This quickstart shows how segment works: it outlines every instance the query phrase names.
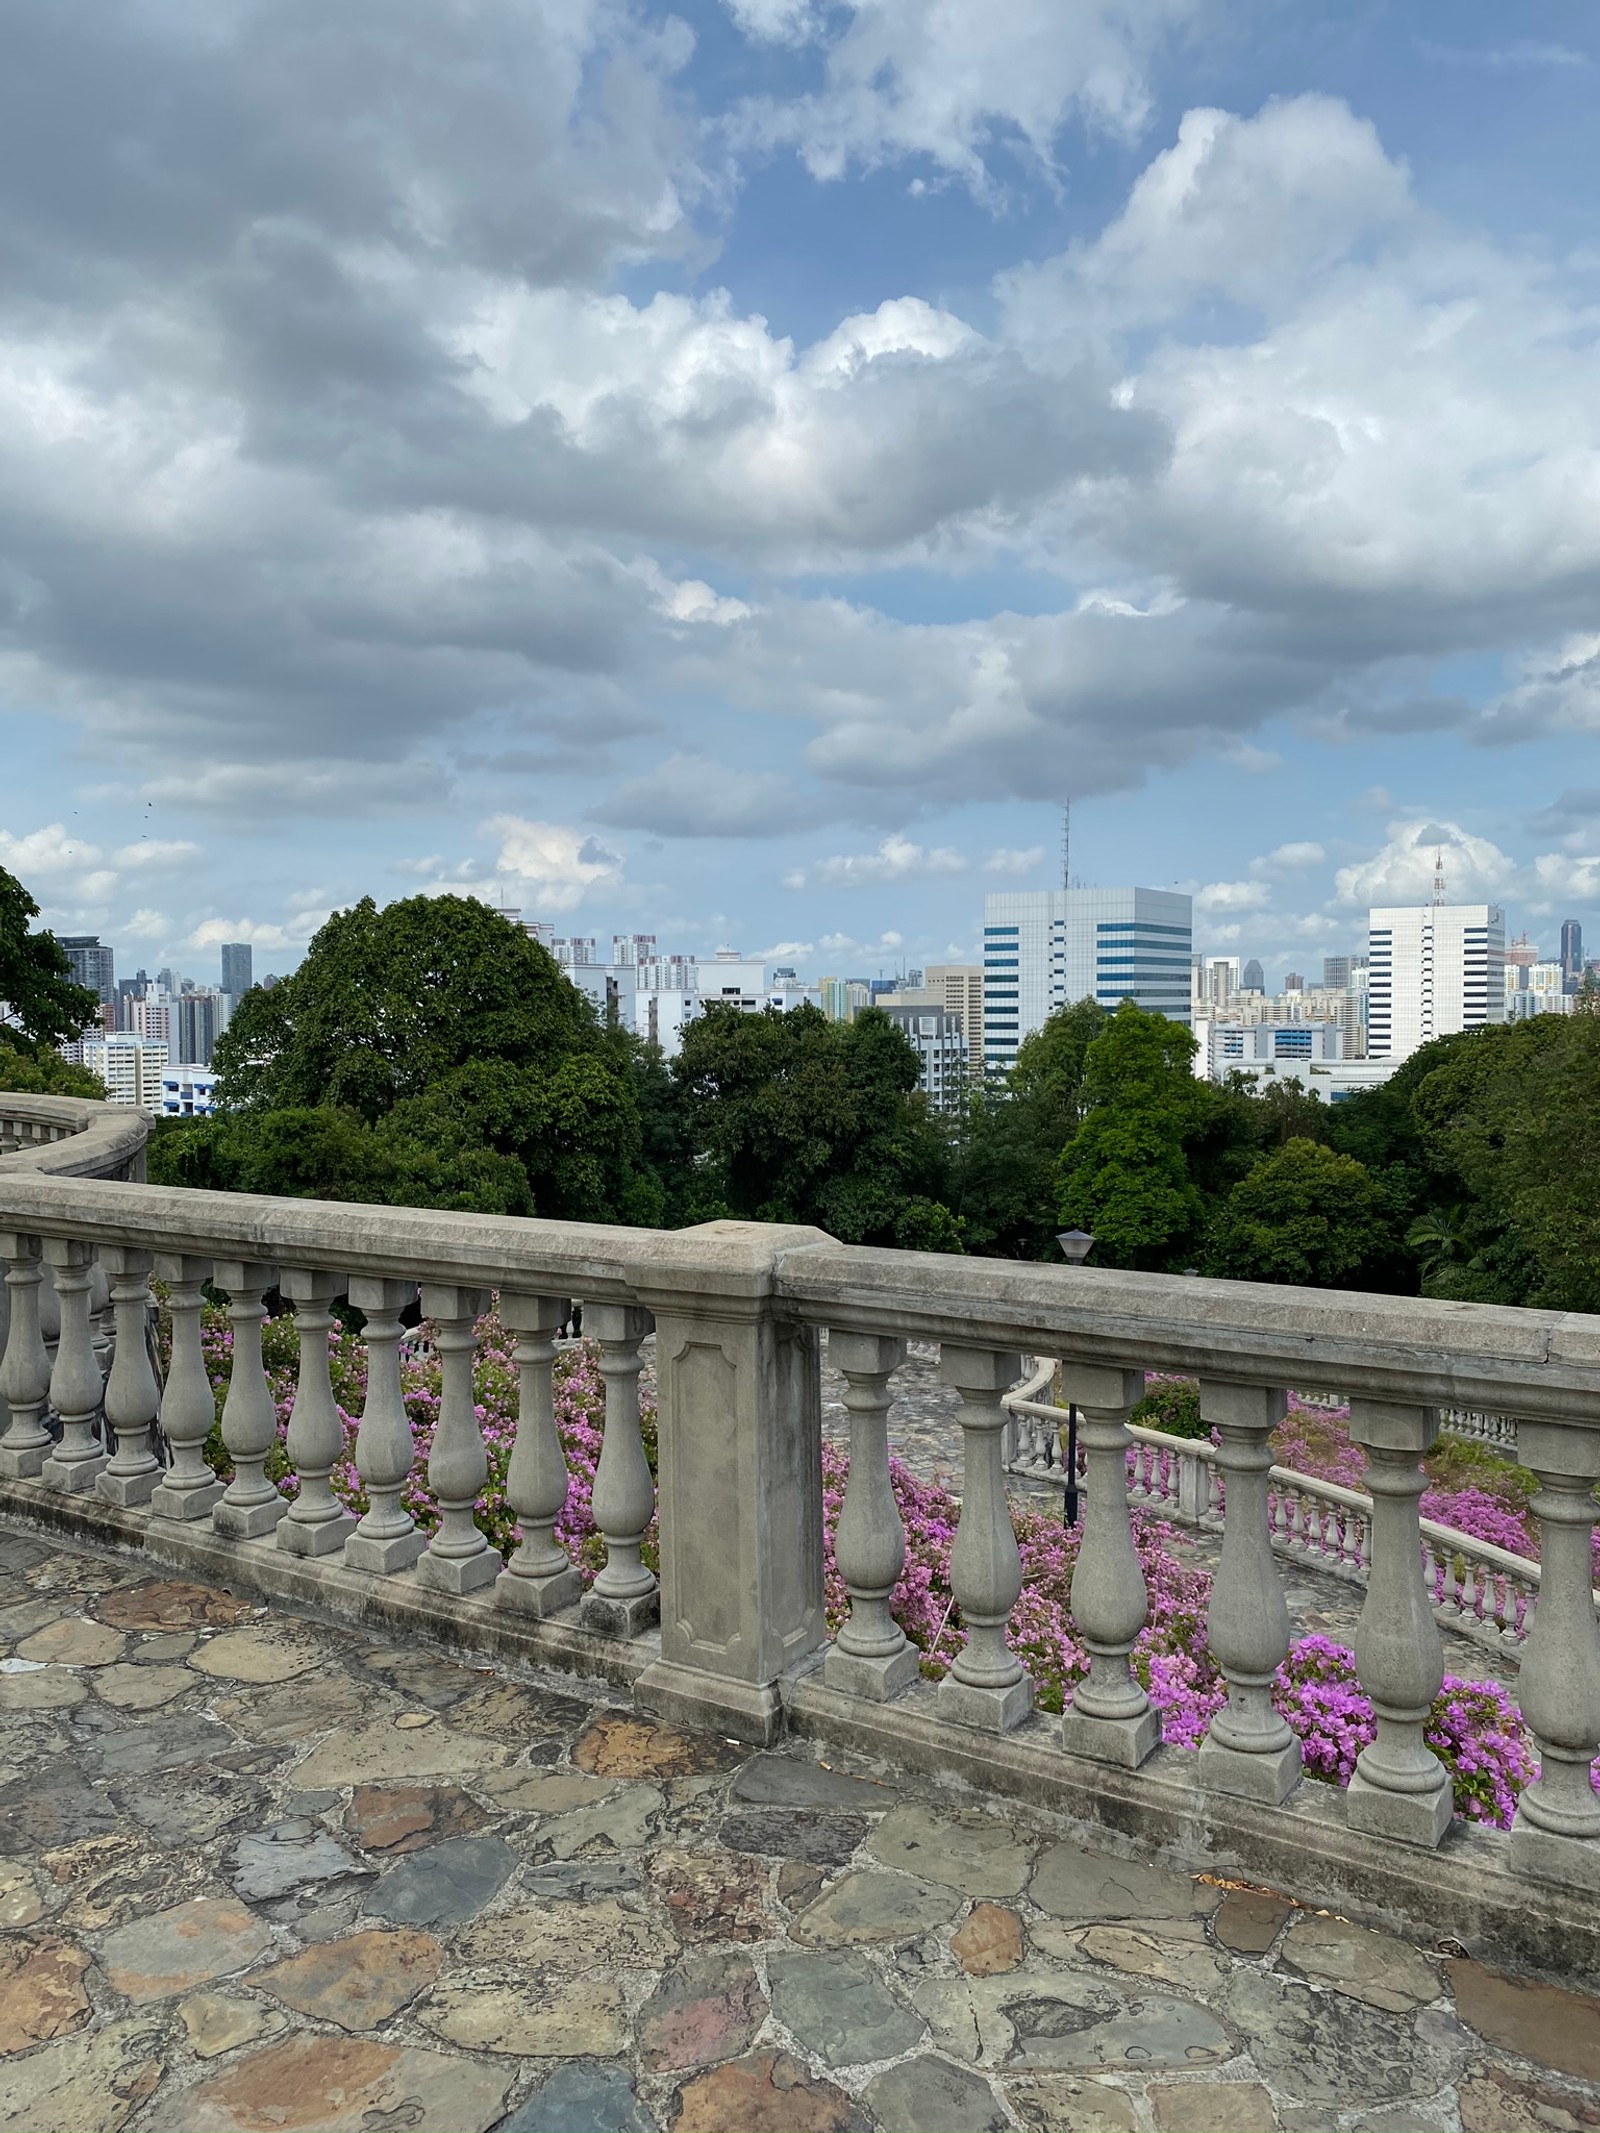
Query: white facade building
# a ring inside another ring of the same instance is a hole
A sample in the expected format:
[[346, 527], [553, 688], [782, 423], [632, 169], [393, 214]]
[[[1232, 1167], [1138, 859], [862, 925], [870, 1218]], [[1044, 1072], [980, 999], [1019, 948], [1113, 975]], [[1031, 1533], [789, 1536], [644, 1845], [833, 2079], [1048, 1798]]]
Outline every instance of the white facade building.
[[1433, 905], [1373, 908], [1369, 915], [1367, 1056], [1370, 1060], [1399, 1063], [1432, 1038], [1505, 1021], [1505, 945], [1504, 912], [1494, 905]]
[[108, 1101], [141, 1109], [153, 1115], [160, 1115], [163, 1108], [162, 1076], [169, 1056], [165, 1041], [147, 1039], [131, 1033], [116, 1033], [99, 1039], [85, 1038], [78, 1049], [81, 1065], [100, 1077], [106, 1088]]
[[1265, 1065], [1325, 1063], [1344, 1059], [1343, 1030], [1338, 1022], [1285, 1021], [1248, 1023], [1203, 1017], [1193, 1025], [1198, 1044], [1194, 1067], [1197, 1077], [1223, 1081], [1229, 1072]]
[[213, 1114], [216, 1075], [210, 1068], [187, 1064], [165, 1067], [160, 1078], [160, 1115], [172, 1117], [205, 1117]]
[[984, 898], [984, 1071], [1004, 1072], [1014, 1065], [1019, 1045], [1058, 1008], [1091, 997], [1112, 1010], [1124, 999], [1187, 1024], [1191, 1017], [1192, 901], [1186, 894], [1141, 888], [997, 892]]
[[874, 1003], [903, 1033], [917, 1053], [920, 1067], [919, 1086], [935, 1110], [955, 1109], [967, 1077], [968, 1048], [962, 1016], [935, 1005], [906, 1003], [897, 995], [886, 995]]

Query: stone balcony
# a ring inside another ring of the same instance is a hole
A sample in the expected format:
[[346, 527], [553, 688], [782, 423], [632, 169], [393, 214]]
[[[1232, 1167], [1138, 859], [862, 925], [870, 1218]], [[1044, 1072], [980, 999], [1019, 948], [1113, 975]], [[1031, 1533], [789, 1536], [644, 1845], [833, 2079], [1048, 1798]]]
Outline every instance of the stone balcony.
[[[1600, 1745], [1600, 1660], [1587, 1554], [1600, 1452], [1600, 1322], [1583, 1317], [860, 1250], [807, 1231], [724, 1223], [678, 1234], [151, 1189], [117, 1119], [39, 1114], [0, 1162], [0, 1241], [10, 1299], [0, 1469], [3, 1761], [0, 1903], [10, 1926], [0, 2125], [635, 2127], [1237, 2126], [1587, 2124], [1599, 2113], [1600, 2011], [1581, 1991], [1600, 1971], [1600, 1822], [1587, 1770]], [[1441, 1670], [1417, 1527], [1420, 1465], [1441, 1404], [1513, 1413], [1541, 1488], [1544, 1564], [1517, 1689], [1545, 1762], [1508, 1832], [1456, 1823], [1422, 1724]], [[1288, 1385], [1340, 1386], [1371, 1461], [1371, 1563], [1356, 1656], [1381, 1729], [1349, 1792], [1306, 1782], [1264, 1691], [1289, 1636], [1267, 1516], [1268, 1437]], [[1231, 1693], [1199, 1754], [1167, 1746], [1126, 1660], [1146, 1605], [1126, 1505], [1127, 1416], [1149, 1367], [1193, 1373], [1221, 1440], [1228, 1509], [1208, 1633]], [[1072, 1605], [1094, 1665], [1060, 1720], [1041, 1716], [1004, 1633], [1021, 1581], [1001, 1475], [1002, 1403], [1025, 1354], [1055, 1356], [1083, 1422], [1091, 1486]], [[933, 1343], [960, 1407], [965, 1466], [952, 1575], [968, 1641], [944, 1682], [923, 1681], [885, 1605], [904, 1545], [888, 1479], [888, 1385], [908, 1338]], [[605, 1563], [586, 1592], [553, 1536], [567, 1486], [550, 1404], [555, 1335], [575, 1297], [602, 1357], [606, 1425], [593, 1502]], [[504, 1564], [472, 1521], [484, 1456], [470, 1389], [475, 1320], [490, 1291], [516, 1337], [522, 1401], [510, 1486], [523, 1538]], [[364, 1311], [368, 1396], [355, 1451], [369, 1506], [358, 1522], [333, 1498], [326, 1328], [340, 1296]], [[445, 1515], [425, 1538], [402, 1503], [412, 1451], [397, 1362], [406, 1305], [421, 1299], [444, 1372], [429, 1478]], [[850, 1410], [852, 1473], [835, 1544], [852, 1611], [833, 1637], [822, 1614], [820, 1343], [824, 1332]], [[303, 1359], [287, 1446], [300, 1486], [291, 1504], [263, 1474], [278, 1431], [254, 1347], [269, 1291], [294, 1301]], [[199, 1353], [202, 1282], [227, 1292], [234, 1336], [224, 1489], [201, 1455], [215, 1416]], [[659, 1406], [656, 1474], [640, 1441], [639, 1350], [654, 1330]], [[171, 1322], [171, 1368], [158, 1384], [148, 1339], [155, 1275]], [[659, 1516], [659, 1583], [639, 1546]]]

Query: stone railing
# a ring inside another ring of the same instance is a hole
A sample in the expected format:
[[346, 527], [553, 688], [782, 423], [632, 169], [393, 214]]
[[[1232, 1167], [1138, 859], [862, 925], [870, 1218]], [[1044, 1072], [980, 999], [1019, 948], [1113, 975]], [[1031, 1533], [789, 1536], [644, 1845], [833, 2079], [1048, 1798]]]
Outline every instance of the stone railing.
[[[1435, 1618], [1488, 1649], [1516, 1656], [1531, 1626], [1540, 1580], [1540, 1564], [1439, 1522], [1418, 1518], [1423, 1579]], [[1272, 1549], [1307, 1566], [1365, 1585], [1372, 1564], [1372, 1496], [1274, 1464], [1268, 1474], [1268, 1525]], [[1225, 1528], [1226, 1492], [1221, 1454], [1215, 1445], [1129, 1425], [1125, 1460], [1128, 1502], [1172, 1522], [1219, 1531]], [[1056, 1366], [1041, 1359], [1028, 1383], [1005, 1401], [1016, 1431], [1015, 1450], [1008, 1470], [1022, 1478], [1065, 1483], [1063, 1434], [1069, 1411], [1025, 1395], [1051, 1382]]]
[[130, 1107], [79, 1098], [0, 1092], [0, 1177], [22, 1169], [47, 1175], [142, 1180], [144, 1176], [144, 1150], [151, 1124], [146, 1116]]
[[[722, 1222], [678, 1233], [203, 1193], [7, 1170], [0, 1177], [0, 1236], [14, 1308], [0, 1381], [11, 1423], [0, 1449], [0, 1505], [12, 1516], [297, 1605], [464, 1651], [597, 1674], [669, 1718], [758, 1742], [790, 1729], [856, 1752], [1070, 1811], [1208, 1865], [1558, 1963], [1600, 1962], [1600, 1810], [1588, 1774], [1600, 1744], [1600, 1646], [1587, 1572], [1600, 1456], [1600, 1318], [844, 1247], [812, 1229]], [[1421, 1466], [1443, 1404], [1516, 1409], [1543, 1531], [1543, 1581], [1523, 1652], [1518, 1694], [1544, 1763], [1508, 1834], [1452, 1826], [1449, 1777], [1424, 1737], [1443, 1667], [1418, 1528]], [[1285, 1385], [1346, 1387], [1352, 1436], [1369, 1452], [1368, 1583], [1355, 1657], [1378, 1727], [1346, 1793], [1303, 1783], [1299, 1747], [1269, 1695], [1291, 1633], [1273, 1549], [1271, 1432], [1285, 1411]], [[1148, 1604], [1128, 1519], [1128, 1418], [1149, 1369], [1197, 1377], [1228, 1508], [1207, 1629], [1229, 1696], [1197, 1754], [1160, 1745], [1160, 1720], [1129, 1662]], [[1023, 1583], [1002, 1469], [1007, 1394], [1027, 1353], [1060, 1357], [1062, 1396], [1078, 1406], [1089, 1484], [1071, 1607], [1091, 1664], [1059, 1720], [1045, 1720], [1006, 1632]], [[942, 1377], [960, 1396], [965, 1468], [950, 1573], [966, 1643], [943, 1681], [928, 1682], [889, 1607], [905, 1546], [888, 1472], [890, 1382], [910, 1340], [940, 1344]], [[592, 1502], [604, 1563], [588, 1591], [555, 1535], [569, 1487], [551, 1400], [554, 1345], [575, 1297], [599, 1354], [606, 1412]], [[521, 1415], [506, 1488], [522, 1537], [504, 1564], [474, 1522], [487, 1461], [471, 1390], [476, 1321], [491, 1291], [515, 1340]], [[398, 1362], [404, 1315], [420, 1299], [443, 1375], [428, 1478], [442, 1517], [431, 1537], [416, 1529], [403, 1497], [414, 1454]], [[344, 1296], [363, 1313], [368, 1387], [354, 1454], [369, 1506], [357, 1520], [329, 1488], [344, 1442], [327, 1375], [332, 1303]], [[849, 1608], [832, 1634], [824, 1611], [820, 1345], [846, 1383], [852, 1461], [834, 1549]], [[279, 1437], [259, 1345], [270, 1290], [294, 1305], [301, 1363], [287, 1438], [293, 1499], [266, 1477]], [[233, 1472], [224, 1486], [203, 1457], [215, 1410], [200, 1347], [204, 1282], [228, 1295], [233, 1364], [220, 1424]], [[654, 1328], [659, 1415], [657, 1472], [644, 1455], [638, 1394], [642, 1342]], [[164, 1284], [172, 1365], [159, 1388], [146, 1343], [153, 1274]], [[91, 1308], [96, 1264], [109, 1277], [115, 1352], [103, 1377]], [[61, 1320], [52, 1360], [33, 1310], [44, 1266], [53, 1270]], [[659, 1575], [643, 1558], [658, 1516]]]

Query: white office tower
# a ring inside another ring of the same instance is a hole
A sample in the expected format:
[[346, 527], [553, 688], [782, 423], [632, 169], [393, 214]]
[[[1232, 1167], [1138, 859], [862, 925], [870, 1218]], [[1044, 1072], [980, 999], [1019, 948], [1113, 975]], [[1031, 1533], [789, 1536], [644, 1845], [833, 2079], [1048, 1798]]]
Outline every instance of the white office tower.
[[1187, 1024], [1191, 1015], [1192, 902], [1187, 894], [1141, 888], [998, 892], [985, 897], [984, 952], [984, 1071], [1005, 1072], [1014, 1064], [1019, 1046], [1056, 1008], [1090, 997], [1112, 1010], [1124, 999]]
[[1400, 1062], [1433, 1038], [1505, 1021], [1505, 932], [1503, 911], [1494, 905], [1433, 905], [1374, 908], [1369, 913], [1369, 954], [1367, 1057], [1374, 1061]]

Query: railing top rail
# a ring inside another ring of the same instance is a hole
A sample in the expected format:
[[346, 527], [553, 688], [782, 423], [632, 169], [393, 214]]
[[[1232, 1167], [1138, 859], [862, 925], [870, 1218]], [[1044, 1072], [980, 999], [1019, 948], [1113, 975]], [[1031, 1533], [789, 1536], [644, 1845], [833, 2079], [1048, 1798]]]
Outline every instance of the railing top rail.
[[[55, 1179], [100, 1178], [139, 1160], [149, 1133], [151, 1121], [140, 1111], [98, 1100], [7, 1091], [0, 1093], [0, 1123], [31, 1127], [46, 1126], [58, 1129], [64, 1137], [23, 1146], [0, 1155], [0, 1179], [29, 1174]], [[0, 1221], [10, 1217], [1, 1209]]]
[[1063, 1358], [1069, 1387], [1073, 1362], [1176, 1372], [1272, 1386], [1335, 1382], [1359, 1397], [1429, 1406], [1478, 1404], [1600, 1428], [1600, 1316], [1087, 1268], [1057, 1267], [840, 1245], [808, 1227], [718, 1221], [680, 1232], [92, 1182], [39, 1164], [0, 1167], [0, 1226], [179, 1253], [397, 1277], [540, 1289], [545, 1293], [713, 1311], [766, 1298], [812, 1324]]

